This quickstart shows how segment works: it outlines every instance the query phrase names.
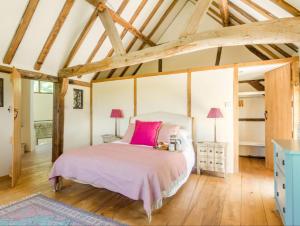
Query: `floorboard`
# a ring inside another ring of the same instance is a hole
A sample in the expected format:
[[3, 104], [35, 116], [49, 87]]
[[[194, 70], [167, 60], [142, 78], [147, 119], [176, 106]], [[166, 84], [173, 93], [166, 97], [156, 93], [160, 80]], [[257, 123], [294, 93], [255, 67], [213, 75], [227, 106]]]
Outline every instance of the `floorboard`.
[[[164, 206], [153, 213], [152, 221], [149, 225], [282, 225], [281, 221], [278, 214], [275, 209], [275, 205], [273, 195], [273, 173], [264, 167], [264, 160], [254, 158], [240, 157], [240, 173], [229, 175], [225, 179], [204, 175], [198, 175], [192, 174], [186, 184], [180, 189], [176, 195], [164, 201]], [[103, 189], [98, 189], [88, 185], [79, 184], [69, 181], [64, 181], [64, 189], [58, 193], [54, 193], [47, 179], [51, 168], [51, 153], [44, 151], [38, 151], [40, 152], [28, 153], [23, 156], [22, 175], [15, 188], [10, 188], [10, 182], [8, 178], [1, 178], [0, 183], [0, 205], [9, 203], [35, 193], [41, 193], [49, 197], [73, 206], [108, 217], [120, 222], [132, 225], [143, 225], [148, 224], [146, 216], [141, 201], [133, 201], [119, 194]]]

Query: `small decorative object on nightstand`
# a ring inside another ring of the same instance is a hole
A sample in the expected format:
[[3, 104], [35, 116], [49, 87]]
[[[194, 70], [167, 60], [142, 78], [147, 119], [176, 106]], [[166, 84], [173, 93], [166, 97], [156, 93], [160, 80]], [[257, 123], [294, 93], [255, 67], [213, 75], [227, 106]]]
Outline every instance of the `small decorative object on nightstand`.
[[197, 174], [201, 174], [201, 171], [207, 172], [214, 175], [219, 176], [225, 177], [226, 175], [226, 148], [227, 144], [226, 143], [218, 142], [197, 142], [197, 164], [196, 162], [197, 170]]
[[104, 134], [106, 135], [102, 135], [103, 143], [111, 143], [113, 142], [121, 139], [121, 137], [116, 136], [112, 134]]

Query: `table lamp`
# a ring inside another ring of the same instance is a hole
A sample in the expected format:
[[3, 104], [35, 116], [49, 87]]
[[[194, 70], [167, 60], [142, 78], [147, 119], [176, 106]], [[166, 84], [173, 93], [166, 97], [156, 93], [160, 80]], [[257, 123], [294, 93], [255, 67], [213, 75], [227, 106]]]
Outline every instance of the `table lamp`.
[[216, 119], [219, 118], [223, 118], [223, 115], [220, 109], [221, 108], [211, 108], [207, 116], [207, 118], [211, 118], [215, 119], [214, 124], [214, 142], [216, 142]]
[[119, 118], [123, 118], [124, 117], [123, 113], [121, 109], [112, 109], [110, 117], [113, 118], [115, 118], [115, 134], [116, 138], [118, 136], [117, 129], [117, 121]]

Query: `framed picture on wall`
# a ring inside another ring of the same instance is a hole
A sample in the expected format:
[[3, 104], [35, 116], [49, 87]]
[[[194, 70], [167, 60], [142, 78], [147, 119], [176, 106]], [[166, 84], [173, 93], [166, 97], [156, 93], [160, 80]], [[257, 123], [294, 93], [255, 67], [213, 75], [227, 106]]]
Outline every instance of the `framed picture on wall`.
[[0, 78], [0, 107], [4, 107], [4, 82], [3, 78]]
[[83, 109], [83, 90], [79, 89], [74, 89], [73, 92], [73, 109]]

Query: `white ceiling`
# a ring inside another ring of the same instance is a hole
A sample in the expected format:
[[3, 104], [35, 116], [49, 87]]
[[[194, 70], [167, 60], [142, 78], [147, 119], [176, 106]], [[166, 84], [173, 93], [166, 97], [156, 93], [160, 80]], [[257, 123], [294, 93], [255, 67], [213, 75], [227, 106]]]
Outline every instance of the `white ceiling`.
[[[32, 70], [35, 62], [48, 36], [57, 17], [66, 0], [40, 0], [36, 11], [12, 62], [11, 65], [24, 69]], [[80, 33], [87, 22], [94, 9], [86, 0], [75, 0], [75, 2], [42, 67], [41, 71], [55, 76], [64, 63], [71, 49]], [[3, 65], [3, 58], [12, 39], [29, 0], [8, 0], [2, 2], [1, 6], [0, 21], [0, 30], [2, 31], [0, 35], [0, 58]], [[104, 31], [103, 27], [99, 19], [96, 21], [70, 65], [84, 64], [99, 38]], [[153, 37], [153, 41], [158, 43], [169, 41], [163, 34], [167, 31], [169, 26], [179, 13], [182, 8], [185, 7], [192, 12], [193, 8], [190, 0], [179, 0], [176, 6], [157, 32]], [[134, 24], [135, 28], [140, 28], [156, 4], [160, 0], [147, 0], [147, 4], [139, 15]], [[149, 34], [160, 18], [164, 13], [173, 0], [165, 0], [144, 31], [145, 36]], [[275, 5], [269, 0], [252, 0], [271, 11], [278, 17], [289, 17], [291, 15]], [[129, 0], [128, 4], [121, 15], [124, 19], [129, 20], [142, 0]], [[93, 61], [97, 61], [103, 59], [111, 49], [111, 45], [107, 37]], [[264, 20], [266, 19], [244, 4], [239, 0], [230, 0], [238, 5], [258, 20]], [[108, 0], [108, 4], [116, 11], [123, 0]], [[128, 32], [122, 41], [125, 47], [133, 39], [133, 35]], [[291, 4], [300, 9], [300, 0], [286, 0]], [[183, 29], [187, 18], [180, 18], [179, 22]], [[132, 50], [136, 50], [141, 45], [141, 41], [137, 41]], [[84, 76], [82, 80], [89, 81], [92, 75], [88, 76]], [[178, 38], [179, 32], [172, 36], [173, 39]], [[117, 25], [117, 28], [120, 33], [123, 28]], [[287, 51], [292, 51], [285, 46], [281, 46]], [[202, 24], [199, 29], [206, 26]], [[121, 71], [118, 69], [116, 75]], [[232, 13], [237, 13], [232, 10]], [[215, 27], [210, 25], [208, 27]]]
[[266, 65], [255, 66], [245, 67], [239, 68], [239, 81], [248, 80], [252, 80], [263, 79], [266, 72], [273, 70], [280, 67], [284, 65], [284, 63], [280, 64], [276, 64]]

